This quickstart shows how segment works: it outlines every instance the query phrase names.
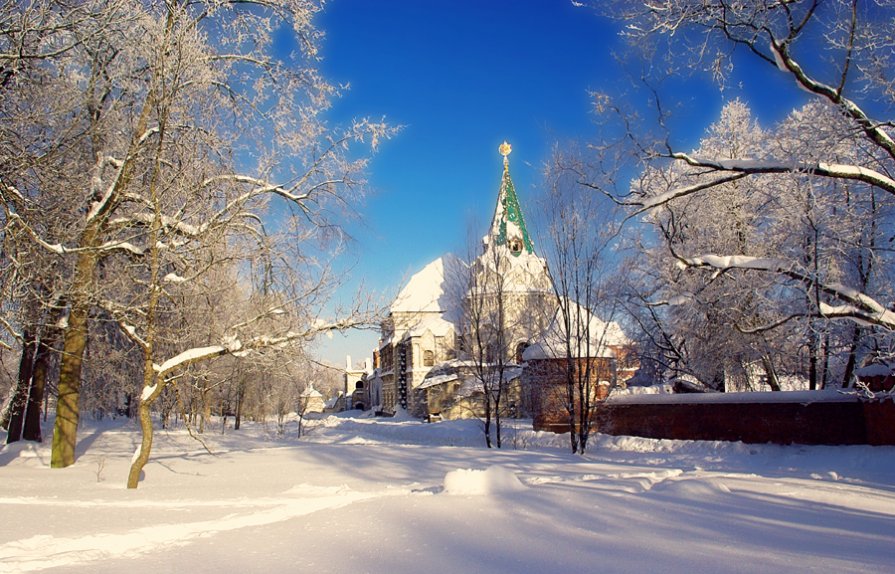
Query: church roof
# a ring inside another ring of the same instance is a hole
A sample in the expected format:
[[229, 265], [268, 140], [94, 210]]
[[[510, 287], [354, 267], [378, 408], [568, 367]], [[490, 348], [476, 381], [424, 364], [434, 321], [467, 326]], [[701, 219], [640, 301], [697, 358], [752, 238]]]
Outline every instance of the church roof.
[[463, 284], [465, 264], [453, 254], [448, 253], [430, 263], [420, 271], [413, 275], [401, 291], [390, 307], [391, 312], [415, 313], [428, 312], [442, 313], [447, 311], [451, 311], [458, 294], [458, 283]]
[[511, 151], [511, 147], [505, 140], [498, 150], [504, 157], [504, 166], [498, 198], [490, 234], [490, 238], [499, 246], [507, 245], [513, 255], [518, 256], [524, 251], [531, 255], [534, 251], [533, 244], [527, 229], [522, 211], [509, 170], [508, 156]]
[[[628, 345], [630, 341], [616, 321], [603, 321], [586, 308], [571, 300], [565, 300], [566, 311], [569, 315], [569, 323], [574, 331], [580, 330], [588, 334], [580, 338], [574, 332], [569, 340], [573, 357], [583, 358], [588, 357], [615, 357], [614, 347]], [[567, 357], [565, 320], [562, 308], [557, 307], [555, 314], [546, 332], [523, 352], [523, 360], [563, 358]]]

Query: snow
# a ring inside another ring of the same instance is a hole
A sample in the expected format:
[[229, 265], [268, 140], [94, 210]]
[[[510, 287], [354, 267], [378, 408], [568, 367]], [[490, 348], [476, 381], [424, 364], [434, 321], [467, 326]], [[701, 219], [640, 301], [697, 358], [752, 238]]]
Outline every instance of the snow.
[[686, 265], [702, 266], [705, 265], [719, 269], [742, 268], [756, 270], [777, 271], [787, 269], [792, 266], [785, 261], [780, 259], [755, 257], [738, 255], [726, 256], [711, 254], [706, 254], [701, 256], [686, 259]]
[[446, 319], [440, 314], [435, 314], [425, 313], [414, 317], [408, 330], [405, 332], [404, 337], [416, 337], [424, 335], [427, 331], [431, 332], [434, 336], [445, 336], [451, 333], [454, 329], [454, 323]]
[[153, 365], [154, 370], [160, 374], [164, 374], [182, 364], [191, 362], [207, 356], [219, 355], [228, 350], [232, 350], [233, 345], [228, 343], [227, 347], [217, 346], [212, 346], [189, 349], [165, 361], [160, 365]]
[[422, 383], [418, 385], [417, 389], [424, 389], [455, 381], [457, 381], [460, 377], [457, 371], [449, 373], [439, 374], [431, 376], [426, 376]]
[[[565, 305], [573, 332], [577, 331], [579, 326], [583, 331], [586, 324], [588, 335], [580, 338], [573, 333], [570, 343], [574, 357], [613, 357], [616, 353], [609, 347], [626, 345], [630, 342], [616, 321], [605, 322], [575, 301], [567, 300]], [[566, 327], [562, 308], [558, 307], [545, 334], [526, 349], [521, 357], [526, 360], [565, 358], [568, 353], [566, 345]]]
[[776, 67], [781, 71], [789, 74], [791, 72], [787, 66], [783, 56], [780, 52], [777, 46], [775, 41], [771, 41], [769, 46], [775, 62]]
[[861, 377], [883, 377], [893, 375], [895, 375], [895, 366], [890, 364], [874, 363], [855, 370], [855, 375]]
[[607, 400], [613, 403], [659, 403], [664, 404], [719, 403], [798, 403], [805, 404], [817, 402], [855, 402], [859, 400], [856, 396], [841, 393], [835, 389], [829, 390], [799, 391], [757, 392], [699, 393], [670, 394], [658, 393], [649, 393], [613, 394]]
[[568, 436], [532, 432], [529, 420], [504, 428], [505, 449], [484, 449], [480, 423], [474, 420], [422, 424], [402, 414], [392, 419], [331, 416], [305, 421], [303, 439], [295, 439], [297, 421], [290, 418], [287, 436], [277, 436], [275, 424], [245, 422], [239, 432], [215, 422], [203, 437], [215, 454], [209, 454], [182, 429], [159, 431], [139, 490], [126, 490], [123, 484], [139, 434], [133, 421], [86, 422], [80, 429], [79, 459], [68, 469], [48, 469], [50, 445], [20, 442], [0, 447], [0, 514], [9, 526], [0, 533], [0, 569], [4, 572], [128, 573], [311, 572], [317, 573], [518, 572], [891, 572], [895, 557], [895, 447], [807, 447], [594, 436], [585, 457], [568, 454]]
[[485, 495], [520, 491], [526, 488], [518, 478], [515, 473], [501, 466], [491, 466], [484, 470], [468, 469], [461, 469], [450, 471], [445, 475], [443, 493], [457, 495]]
[[448, 253], [431, 262], [420, 271], [413, 275], [394, 301], [390, 309], [391, 312], [440, 312], [449, 311], [453, 299], [461, 293], [457, 283], [463, 283], [465, 272], [465, 264], [453, 254]]
[[152, 383], [154, 384], [144, 386], [141, 395], [141, 401], [146, 401], [152, 397], [155, 392], [157, 388], [157, 383]]

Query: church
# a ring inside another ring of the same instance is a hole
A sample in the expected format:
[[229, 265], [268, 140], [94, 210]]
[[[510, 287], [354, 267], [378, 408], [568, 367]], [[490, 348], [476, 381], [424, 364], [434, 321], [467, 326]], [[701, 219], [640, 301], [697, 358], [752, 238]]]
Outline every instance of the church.
[[[503, 157], [503, 170], [491, 225], [482, 241], [480, 254], [468, 262], [448, 253], [433, 261], [411, 277], [395, 299], [382, 323], [379, 347], [374, 353], [373, 369], [360, 384], [368, 396], [364, 400], [383, 414], [392, 414], [402, 409], [415, 416], [430, 420], [481, 417], [485, 396], [499, 396], [496, 405], [502, 416], [530, 416], [532, 405], [530, 386], [538, 382], [522, 375], [526, 362], [525, 353], [538, 350], [537, 358], [544, 359], [543, 347], [557, 334], [549, 332], [556, 324], [557, 300], [551, 284], [546, 261], [536, 253], [510, 173], [509, 164], [510, 145], [505, 141], [498, 150]], [[613, 323], [613, 339], [607, 350], [628, 344], [621, 330]]]

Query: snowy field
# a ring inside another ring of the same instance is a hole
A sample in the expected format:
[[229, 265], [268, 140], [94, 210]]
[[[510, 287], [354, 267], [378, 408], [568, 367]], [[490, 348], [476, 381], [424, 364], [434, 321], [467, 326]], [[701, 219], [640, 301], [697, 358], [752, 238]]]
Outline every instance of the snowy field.
[[306, 438], [296, 440], [294, 422], [285, 437], [276, 437], [275, 425], [248, 424], [241, 430], [206, 433], [211, 455], [183, 431], [159, 432], [144, 480], [136, 492], [124, 489], [128, 464], [140, 435], [129, 421], [87, 425], [80, 433], [79, 458], [74, 467], [49, 470], [49, 446], [21, 443], [0, 448], [0, 572], [131, 573], [203, 572], [424, 573], [458, 572], [569, 573], [607, 572], [895, 572], [895, 447], [814, 447], [666, 441], [600, 436], [585, 459], [566, 453], [566, 437], [508, 429], [506, 450], [486, 450], [475, 422], [420, 423], [413, 421], [331, 417], [314, 422]]

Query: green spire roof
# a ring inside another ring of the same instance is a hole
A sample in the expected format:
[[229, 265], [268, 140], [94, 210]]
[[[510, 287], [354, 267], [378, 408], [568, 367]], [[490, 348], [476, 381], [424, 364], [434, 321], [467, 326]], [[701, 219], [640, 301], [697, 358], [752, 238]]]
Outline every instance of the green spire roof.
[[508, 155], [511, 151], [511, 146], [505, 141], [499, 149], [504, 158], [504, 167], [500, 189], [492, 227], [492, 234], [497, 245], [506, 245], [513, 256], [519, 256], [523, 251], [533, 255], [533, 245], [527, 230], [522, 212], [509, 171]]

